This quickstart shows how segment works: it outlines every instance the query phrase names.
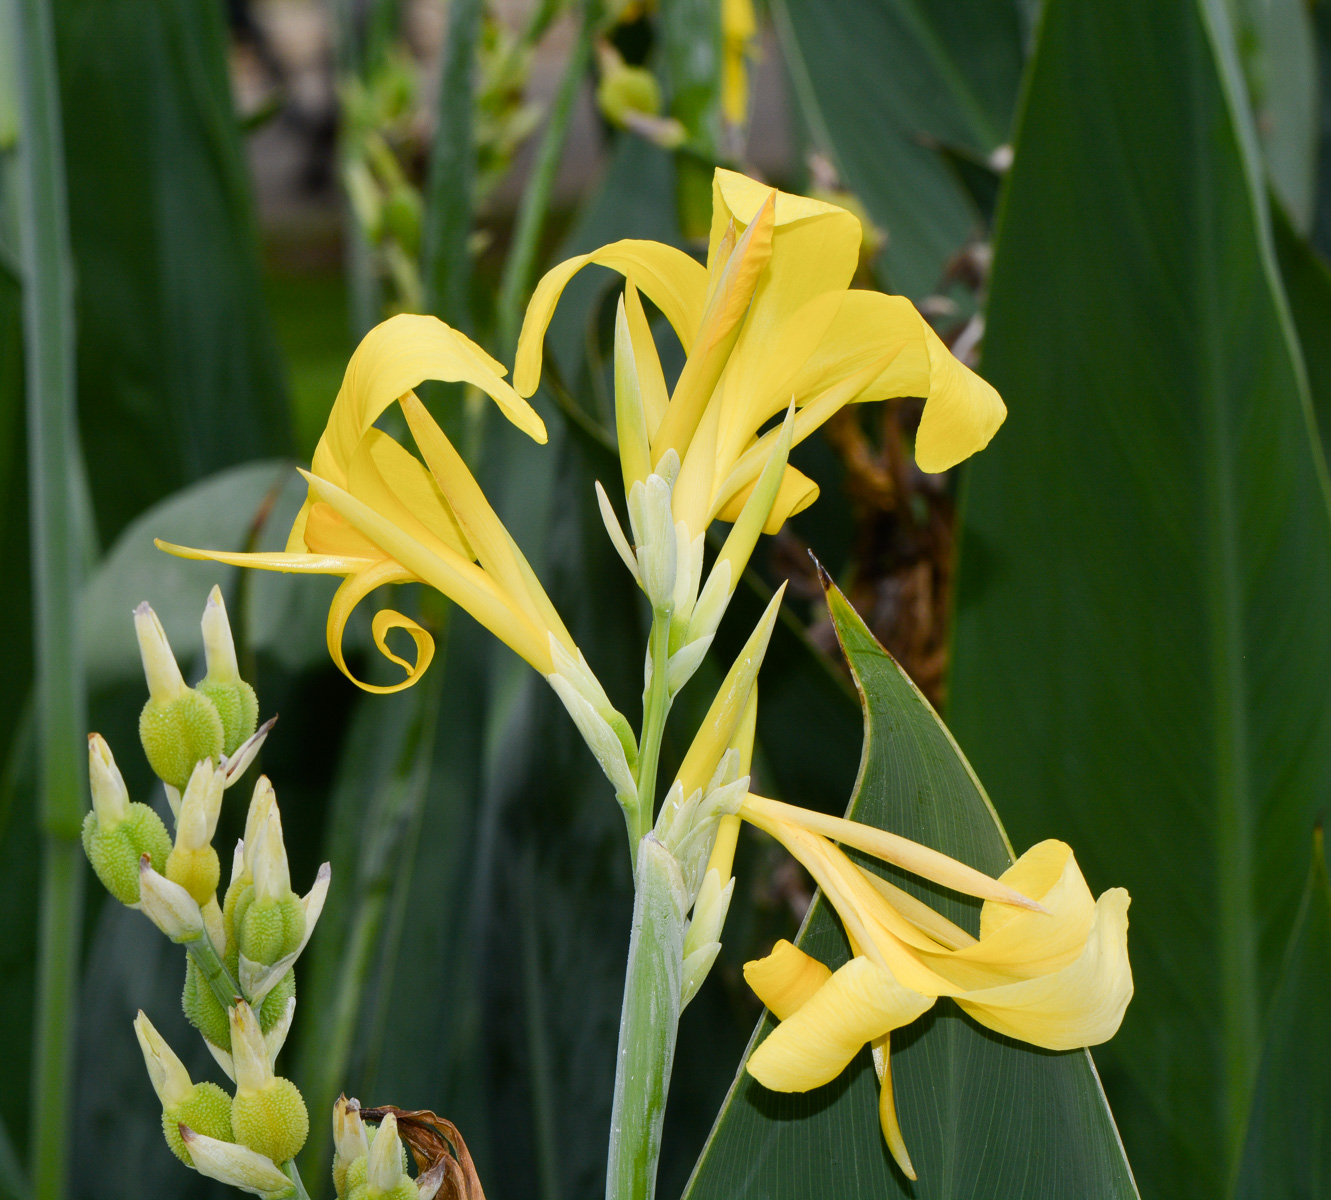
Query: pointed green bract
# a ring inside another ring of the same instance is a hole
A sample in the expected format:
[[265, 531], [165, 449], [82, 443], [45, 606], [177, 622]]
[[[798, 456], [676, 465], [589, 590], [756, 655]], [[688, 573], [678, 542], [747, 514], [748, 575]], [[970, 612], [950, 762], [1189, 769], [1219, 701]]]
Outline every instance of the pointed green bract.
[[[994, 1200], [1132, 1200], [1137, 1194], [1089, 1054], [1044, 1052], [985, 1031], [945, 999], [914, 1026], [892, 1038], [891, 1062], [898, 1115], [919, 1181], [910, 1185], [891, 1161], [879, 1127], [879, 1085], [868, 1048], [831, 1084], [808, 1093], [778, 1094], [765, 1090], [741, 1068], [688, 1186], [684, 1200], [790, 1200], [810, 1196], [910, 1197], [914, 1200], [964, 1196]], [[832, 618], [861, 693], [865, 714], [865, 740], [858, 784], [846, 815], [922, 842], [996, 876], [1014, 857], [988, 798], [945, 726], [835, 588], [829, 596]], [[808, 914], [797, 944], [834, 969], [850, 959], [846, 940], [833, 910], [819, 896]], [[974, 934], [978, 932], [979, 904], [887, 868], [887, 877]], [[771, 1030], [771, 1017], [765, 1016], [751, 1045]]]

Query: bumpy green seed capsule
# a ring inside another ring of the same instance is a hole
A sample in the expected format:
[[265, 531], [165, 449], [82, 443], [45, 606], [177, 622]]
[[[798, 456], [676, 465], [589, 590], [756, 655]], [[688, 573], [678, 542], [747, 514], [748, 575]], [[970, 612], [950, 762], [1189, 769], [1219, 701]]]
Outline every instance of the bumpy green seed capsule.
[[182, 996], [182, 1008], [188, 1020], [212, 1044], [229, 1053], [231, 1049], [230, 1027], [226, 1008], [221, 1004], [192, 958], [187, 956], [186, 976]]
[[291, 1080], [274, 1075], [264, 1087], [253, 1091], [241, 1089], [232, 1102], [231, 1120], [236, 1141], [280, 1164], [294, 1158], [304, 1146], [309, 1130], [309, 1117], [302, 1095]]
[[252, 961], [269, 965], [299, 949], [305, 930], [305, 911], [298, 897], [290, 896], [284, 899], [256, 899], [246, 907], [238, 926], [237, 941], [241, 954]]
[[140, 738], [150, 765], [159, 778], [179, 791], [184, 789], [196, 764], [205, 759], [218, 760], [224, 752], [225, 740], [222, 720], [211, 700], [196, 690], [188, 688], [170, 700], [149, 699], [141, 713], [139, 726]]
[[264, 998], [259, 1009], [259, 1017], [261, 1030], [266, 1034], [274, 1027], [284, 1014], [289, 1001], [296, 996], [296, 982], [294, 969], [287, 972]]
[[211, 1082], [202, 1082], [194, 1085], [189, 1095], [181, 1102], [163, 1110], [162, 1123], [167, 1144], [176, 1157], [188, 1166], [194, 1166], [179, 1132], [179, 1125], [184, 1124], [196, 1133], [227, 1142], [233, 1141], [231, 1118], [232, 1098], [219, 1086]]
[[101, 826], [96, 811], [90, 811], [85, 817], [82, 829], [83, 847], [94, 872], [113, 897], [127, 905], [137, 904], [139, 900], [139, 864], [142, 855], [148, 854], [155, 870], [162, 871], [171, 850], [171, 841], [163, 823], [151, 807], [135, 802], [128, 805], [126, 818], [111, 828]]

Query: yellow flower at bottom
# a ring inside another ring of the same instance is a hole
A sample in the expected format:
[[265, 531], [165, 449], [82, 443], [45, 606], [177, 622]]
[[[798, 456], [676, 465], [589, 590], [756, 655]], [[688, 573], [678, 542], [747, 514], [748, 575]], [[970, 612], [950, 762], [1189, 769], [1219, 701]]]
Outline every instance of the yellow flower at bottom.
[[[748, 1072], [773, 1091], [805, 1091], [833, 1080], [865, 1044], [872, 1046], [880, 1081], [880, 1119], [887, 1144], [907, 1176], [915, 1178], [895, 1114], [888, 1057], [888, 1035], [926, 1011], [939, 996], [950, 996], [978, 1022], [1002, 1034], [1046, 1049], [1065, 1050], [1102, 1043], [1115, 1034], [1134, 990], [1127, 948], [1127, 892], [1115, 887], [1094, 900], [1068, 845], [1050, 840], [1030, 848], [996, 881], [934, 851], [868, 826], [801, 810], [750, 794], [738, 815], [774, 836], [809, 870], [844, 924], [854, 957], [834, 973], [789, 943], [779, 943], [768, 957], [745, 965], [746, 980], [781, 1022], [748, 1059]], [[984, 897], [978, 939], [891, 883], [859, 867], [830, 840], [834, 838], [955, 889]]]

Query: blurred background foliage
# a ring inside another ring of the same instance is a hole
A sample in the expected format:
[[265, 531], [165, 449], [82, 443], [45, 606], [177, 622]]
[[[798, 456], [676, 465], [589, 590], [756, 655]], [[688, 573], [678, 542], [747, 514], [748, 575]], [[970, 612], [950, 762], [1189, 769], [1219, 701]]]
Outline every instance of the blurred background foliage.
[[[912, 465], [917, 402], [844, 413], [795, 452], [823, 496], [763, 547], [716, 645], [724, 663], [781, 580], [791, 585], [762, 677], [757, 782], [770, 794], [833, 812], [845, 809], [856, 777], [862, 721], [808, 552], [812, 550], [927, 697], [945, 712], [1019, 849], [1048, 835], [1071, 841], [1092, 886], [1132, 895], [1137, 998], [1097, 1064], [1141, 1193], [1149, 1198], [1331, 1196], [1330, 908], [1321, 838], [1313, 835], [1331, 791], [1331, 512], [1323, 442], [1331, 429], [1331, 3], [1328, 0], [768, 0], [751, 40], [724, 22], [721, 0], [4, 0], [0, 2], [0, 1195], [39, 1198], [27, 1167], [42, 1121], [66, 1120], [71, 1197], [200, 1196], [218, 1191], [162, 1150], [156, 1104], [128, 1024], [140, 1006], [179, 1048], [178, 981], [146, 923], [90, 888], [84, 906], [67, 1118], [33, 1100], [41, 853], [21, 257], [20, 15], [50, 14], [63, 123], [81, 452], [66, 533], [84, 571], [80, 611], [89, 723], [117, 750], [136, 798], [151, 778], [134, 746], [143, 691], [129, 610], [145, 597], [185, 661], [209, 585], [221, 581], [264, 713], [282, 714], [262, 763], [281, 795], [295, 880], [328, 857], [335, 885], [311, 950], [292, 1042], [294, 1073], [317, 1115], [343, 1089], [373, 1103], [434, 1108], [459, 1123], [492, 1199], [600, 1194], [632, 884], [599, 772], [545, 688], [463, 615], [426, 596], [397, 598], [436, 630], [440, 653], [415, 689], [367, 697], [333, 670], [322, 641], [329, 588], [319, 581], [237, 574], [158, 555], [151, 537], [215, 547], [279, 546], [301, 496], [291, 465], [310, 457], [356, 337], [390, 311], [433, 311], [509, 362], [525, 298], [551, 262], [620, 237], [651, 237], [699, 251], [714, 164], [738, 167], [783, 187], [830, 197], [862, 214], [862, 282], [906, 294], [1009, 402], [994, 445], [954, 477], [923, 476]], [[526, 441], [456, 388], [429, 394], [616, 702], [632, 717], [646, 613], [609, 550], [590, 483], [615, 471], [609, 367], [615, 281], [593, 271], [571, 283], [550, 333], [552, 372], [535, 399], [552, 435], [547, 448]], [[662, 1194], [679, 1195], [721, 1106], [761, 1008], [742, 983], [741, 966], [804, 918], [813, 887], [770, 843], [747, 833], [720, 966], [685, 1016], [662, 1160]], [[984, 1174], [927, 1181], [901, 1195], [1012, 1197], [1010, 1179]], [[316, 1115], [305, 1176], [326, 1190], [327, 1121]], [[726, 1195], [796, 1195], [799, 1178], [724, 1183]], [[666, 751], [677, 760], [707, 683], [689, 689]], [[727, 60], [749, 74], [742, 119], [721, 96]], [[368, 621], [352, 625], [354, 667], [369, 673]]]

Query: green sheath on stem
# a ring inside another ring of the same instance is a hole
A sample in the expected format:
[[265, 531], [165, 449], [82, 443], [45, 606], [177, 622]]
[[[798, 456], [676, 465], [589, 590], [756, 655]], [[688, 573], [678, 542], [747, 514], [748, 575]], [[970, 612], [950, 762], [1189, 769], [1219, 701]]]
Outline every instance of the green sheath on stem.
[[688, 898], [676, 861], [651, 832], [640, 843], [636, 861], [634, 910], [619, 1038], [609, 1146], [606, 1200], [650, 1200], [654, 1196], [663, 1122], [680, 1014], [683, 945]]
[[59, 1200], [66, 1192], [73, 1034], [81, 924], [83, 864], [78, 835], [84, 811], [83, 770], [84, 699], [78, 616], [81, 533], [75, 497], [81, 467], [75, 423], [73, 302], [62, 139], [51, 8], [48, 0], [20, 0], [17, 5], [20, 129], [19, 203], [23, 293], [39, 762], [40, 823], [45, 837], [33, 1079], [32, 1183], [36, 1200]]

